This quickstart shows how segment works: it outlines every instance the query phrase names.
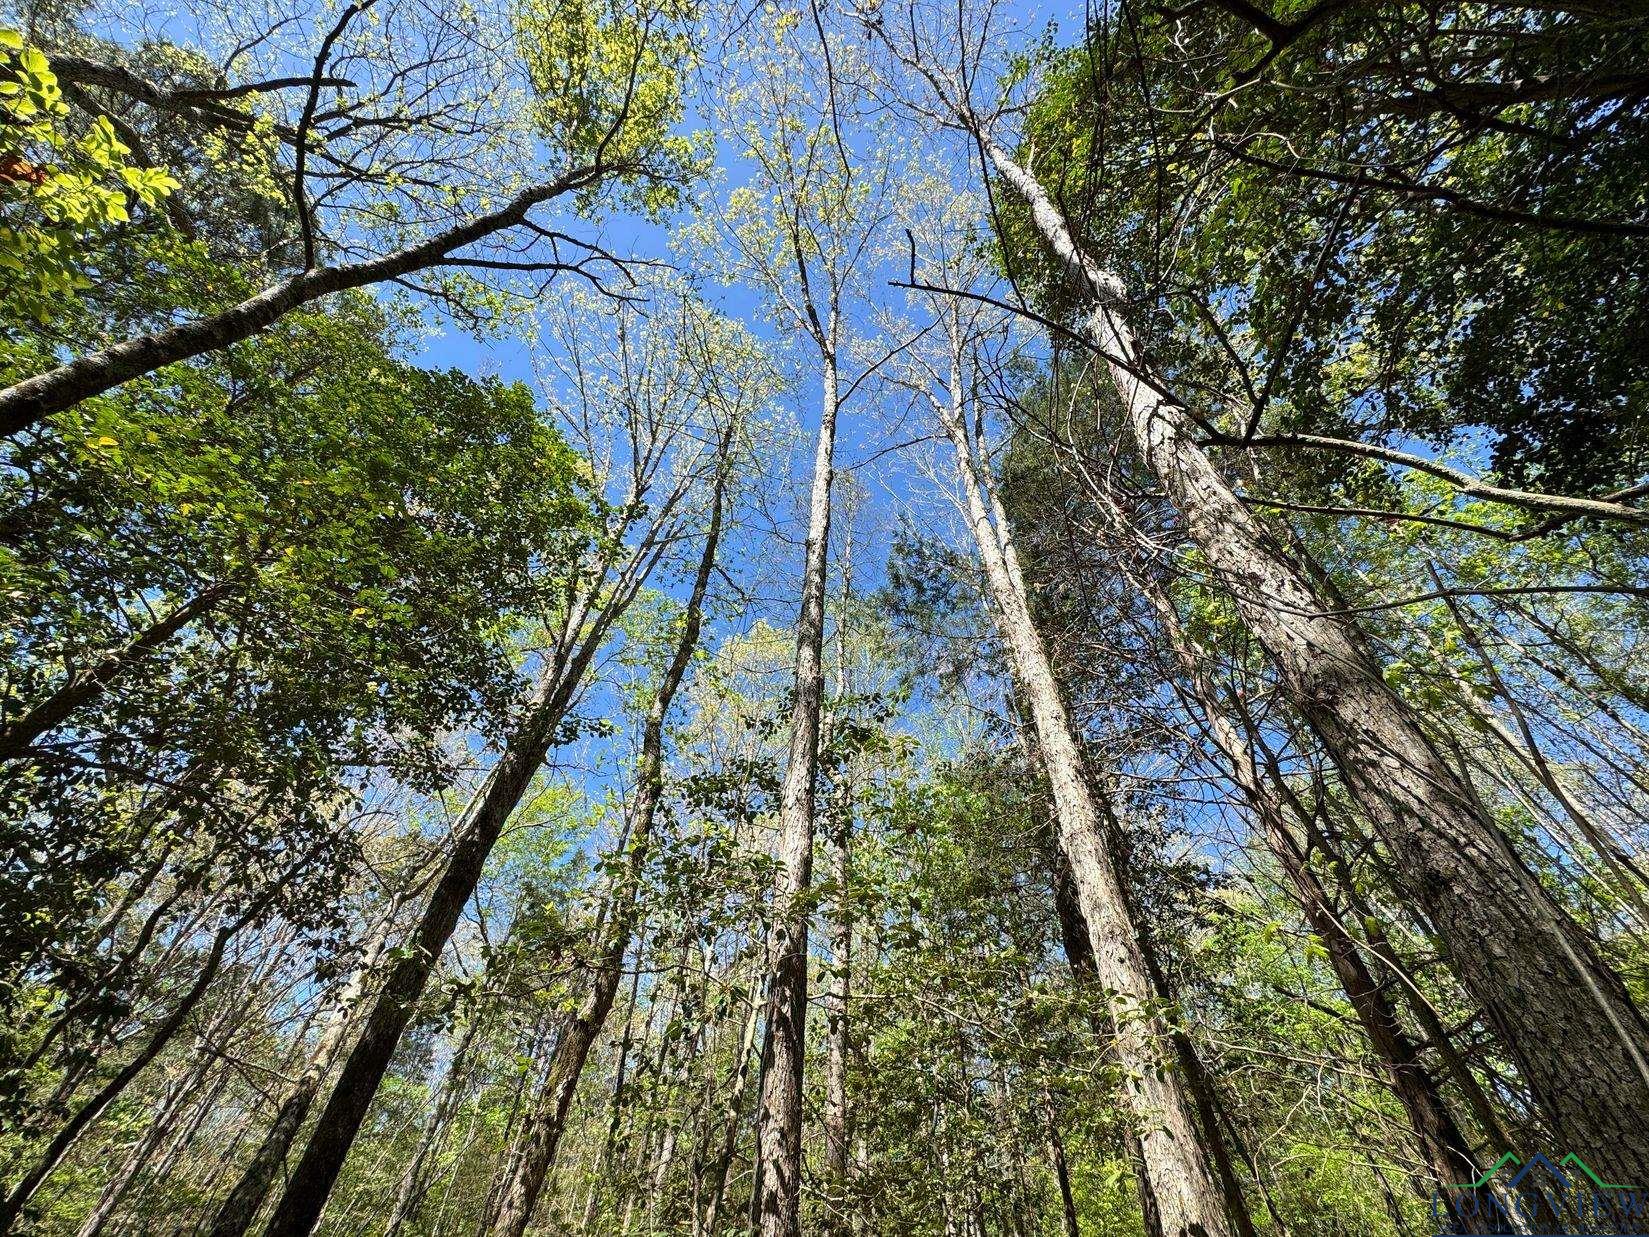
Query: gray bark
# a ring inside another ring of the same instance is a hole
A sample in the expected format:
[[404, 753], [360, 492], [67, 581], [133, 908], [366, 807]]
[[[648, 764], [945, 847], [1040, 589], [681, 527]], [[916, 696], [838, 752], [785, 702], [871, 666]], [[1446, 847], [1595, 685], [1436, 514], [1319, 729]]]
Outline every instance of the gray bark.
[[1107, 839], [1116, 830], [1109, 803], [1091, 785], [1069, 713], [1044, 646], [1034, 624], [1006, 525], [994, 525], [984, 496], [990, 480], [976, 460], [968, 437], [963, 401], [959, 328], [953, 328], [949, 402], [935, 398], [935, 407], [954, 448], [970, 527], [978, 544], [1000, 631], [1018, 690], [1030, 712], [1054, 802], [1060, 846], [1069, 861], [1100, 981], [1114, 995], [1111, 1013], [1116, 1026], [1115, 1047], [1123, 1070], [1127, 1105], [1137, 1127], [1148, 1185], [1165, 1237], [1225, 1237], [1232, 1232], [1222, 1189], [1198, 1131], [1193, 1104], [1174, 1065], [1174, 1048]]
[[822, 644], [835, 430], [838, 411], [837, 375], [833, 356], [825, 357], [823, 402], [810, 496], [808, 529], [798, 624], [789, 758], [780, 798], [778, 857], [781, 869], [775, 899], [761, 1090], [757, 1119], [757, 1181], [751, 1204], [752, 1230], [761, 1237], [798, 1237], [802, 1140], [801, 1082], [805, 1053], [808, 916], [804, 901], [811, 882], [817, 772], [823, 687]]
[[1320, 595], [1308, 576], [1277, 547], [1196, 441], [1192, 418], [1157, 379], [1123, 313], [1127, 298], [1121, 280], [1079, 248], [1059, 209], [1033, 176], [993, 141], [975, 116], [958, 116], [978, 137], [993, 168], [1028, 206], [1034, 226], [1091, 304], [1085, 332], [1106, 363], [1139, 450], [1244, 620], [1271, 657], [1288, 700], [1317, 732], [1349, 789], [1377, 827], [1409, 889], [1443, 937], [1457, 972], [1510, 1051], [1557, 1140], [1626, 1181], [1649, 1179], [1649, 1029], [1618, 976], [1603, 963], [1590, 939], [1541, 887], [1476, 798], [1437, 752], [1407, 705], [1389, 688], [1359, 634]]

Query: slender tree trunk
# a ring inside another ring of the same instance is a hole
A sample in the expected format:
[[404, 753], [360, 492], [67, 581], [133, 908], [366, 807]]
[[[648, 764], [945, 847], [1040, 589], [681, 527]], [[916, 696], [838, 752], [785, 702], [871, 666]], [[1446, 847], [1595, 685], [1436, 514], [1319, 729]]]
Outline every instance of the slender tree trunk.
[[492, 846], [544, 760], [587, 660], [561, 657], [559, 672], [547, 674], [533, 695], [525, 717], [456, 824], [451, 852], [422, 910], [407, 947], [397, 957], [365, 1012], [360, 1033], [344, 1060], [314, 1130], [277, 1203], [263, 1237], [307, 1237], [316, 1224], [413, 1011], [481, 875]]
[[1259, 776], [1252, 754], [1231, 722], [1170, 602], [1153, 581], [1141, 584], [1157, 611], [1169, 643], [1215, 743], [1261, 828], [1261, 833], [1286, 874], [1314, 934], [1322, 941], [1333, 969], [1405, 1109], [1420, 1150], [1433, 1177], [1443, 1183], [1475, 1180], [1481, 1171], [1467, 1141], [1420, 1059], [1418, 1049], [1402, 1026], [1388, 994], [1369, 971], [1356, 944], [1335, 914], [1329, 897], [1307, 863], [1277, 795]]
[[[696, 1226], [698, 1207], [698, 1173], [692, 1171], [693, 1189], [666, 1200], [666, 1191], [670, 1171], [681, 1149], [684, 1135], [690, 1139], [702, 1136], [701, 1106], [684, 1102], [681, 1115], [671, 1121], [650, 1183], [646, 1219], [649, 1232], [678, 1231], [683, 1225], [677, 1219], [684, 1201], [688, 1227]], [[690, 1012], [690, 1029], [678, 1054], [683, 1090], [691, 1087], [700, 1057], [710, 1061], [703, 1048], [712, 1023], [708, 1000], [715, 973], [714, 950], [705, 944], [699, 951], [700, 962], [696, 968], [695, 993], [687, 1008]], [[683, 932], [683, 971], [691, 951], [691, 932], [689, 928]]]
[[1188, 531], [1277, 668], [1283, 691], [1322, 740], [1348, 787], [1375, 824], [1409, 887], [1445, 940], [1458, 975], [1507, 1045], [1554, 1135], [1623, 1180], [1649, 1180], [1649, 1028], [1617, 975], [1600, 959], [1590, 939], [1540, 885], [1472, 794], [1437, 752], [1407, 705], [1385, 683], [1363, 640], [1266, 533], [1196, 441], [1194, 424], [1186, 409], [1167, 397], [1122, 312], [1127, 300], [1122, 282], [1078, 247], [1060, 210], [1031, 174], [996, 144], [978, 118], [964, 109], [959, 118], [974, 132], [996, 172], [1026, 202], [1034, 226], [1092, 305], [1085, 331], [1105, 360], [1143, 458], [1186, 521]]
[[[853, 908], [850, 890], [852, 860], [853, 790], [850, 758], [842, 767], [840, 782], [827, 809], [827, 834], [834, 896], [829, 930], [831, 959], [824, 1000], [826, 1020], [826, 1069], [823, 1123], [825, 1141], [826, 1231], [840, 1237], [849, 1230], [848, 1190], [851, 1123], [847, 1084], [853, 931]], [[834, 732], [834, 716], [843, 706], [849, 691], [847, 643], [852, 592], [852, 539], [850, 518], [843, 541], [841, 606], [837, 622], [835, 685], [835, 700], [826, 732]]]
[[840, 1235], [848, 1230], [849, 1213], [847, 1196], [849, 1180], [850, 1114], [847, 1086], [853, 923], [848, 891], [851, 874], [851, 851], [852, 810], [846, 795], [840, 795], [832, 808], [830, 824], [832, 880], [838, 892], [831, 925], [831, 965], [825, 996], [827, 1026], [826, 1069], [823, 1126], [825, 1141], [825, 1173], [829, 1191], [826, 1231]]
[[68, 720], [71, 715], [141, 664], [145, 657], [197, 619], [212, 610], [231, 590], [228, 584], [219, 584], [204, 590], [194, 598], [175, 607], [166, 617], [152, 624], [119, 649], [105, 655], [90, 666], [73, 672], [52, 694], [0, 729], [0, 761], [15, 759], [25, 754], [33, 743]]
[[1065, 1144], [1059, 1128], [1057, 1111], [1048, 1087], [1043, 1083], [1041, 1098], [1047, 1132], [1050, 1162], [1053, 1168], [1060, 1196], [1063, 1237], [1082, 1237], [1070, 1174]]
[[1114, 996], [1115, 1045], [1124, 1074], [1127, 1103], [1138, 1128], [1151, 1197], [1155, 1200], [1165, 1237], [1225, 1237], [1231, 1230], [1223, 1193], [1197, 1127], [1193, 1107], [1172, 1064], [1173, 1039], [1162, 1015], [1108, 840], [1114, 826], [1106, 803], [1094, 794], [1061, 692], [1031, 615], [1005, 526], [994, 526], [982, 490], [988, 482], [975, 462], [966, 427], [962, 375], [964, 359], [960, 325], [953, 324], [949, 402], [935, 398], [936, 409], [955, 450], [969, 524], [978, 544], [1002, 637], [1018, 689], [1029, 709], [1053, 796], [1061, 848], [1069, 861], [1100, 981]]
[[[1068, 861], [1053, 839], [1054, 854], [1050, 857], [1051, 883], [1063, 950], [1068, 967], [1079, 984], [1097, 982], [1097, 968], [1087, 926], [1080, 907], [1074, 879]], [[1163, 1237], [1161, 1216], [1157, 1207], [1138, 1134], [1131, 1121], [1123, 1124], [1123, 1150], [1135, 1179], [1144, 1237]], [[1091, 1027], [1097, 1041], [1112, 1030], [1097, 1013], [1092, 1016]]]
[[0, 1202], [0, 1234], [11, 1230], [31, 1197], [68, 1152], [83, 1131], [124, 1091], [126, 1087], [171, 1042], [205, 995], [222, 962], [223, 954], [230, 938], [267, 904], [267, 898], [261, 899], [234, 921], [216, 930], [204, 962], [188, 990], [130, 1060], [59, 1129], [46, 1148]]
[[[1511, 714], [1522, 742], [1507, 731], [1490, 705], [1468, 686], [1462, 693], [1467, 705], [1516, 759], [1528, 769], [1581, 834], [1587, 844], [1608, 867], [1618, 887], [1618, 893], [1631, 905], [1641, 931], [1649, 927], [1649, 908], [1644, 897], [1645, 874], [1629, 852], [1583, 808], [1543, 754], [1538, 737], [1518, 699], [1506, 683], [1464, 606], [1445, 594], [1443, 600], [1494, 689]], [[1434, 569], [1431, 576], [1441, 592], [1443, 584]]]
[[781, 873], [775, 899], [761, 1092], [757, 1118], [757, 1183], [751, 1206], [752, 1230], [760, 1237], [798, 1237], [799, 1215], [802, 1132], [801, 1084], [805, 1053], [808, 916], [804, 899], [811, 882], [817, 770], [823, 688], [822, 643], [835, 431], [838, 408], [837, 376], [834, 354], [823, 357], [824, 396], [811, 491], [796, 654], [789, 760], [781, 792], [779, 820]]
[[653, 1170], [649, 1177], [645, 1223], [646, 1232], [670, 1231], [667, 1229], [661, 1230], [657, 1222], [659, 1208], [679, 1144], [679, 1127], [673, 1123], [665, 1129], [659, 1150], [654, 1158]]
[[453, 1054], [447, 1075], [442, 1082], [434, 1111], [419, 1139], [417, 1147], [400, 1180], [391, 1216], [384, 1230], [383, 1237], [398, 1237], [402, 1230], [416, 1219], [426, 1191], [427, 1166], [438, 1145], [444, 1145], [462, 1091], [461, 1082], [464, 1070], [468, 1069], [471, 1050], [484, 1018], [478, 1009], [473, 1014]]
[[[268, 1007], [259, 1010], [251, 1001], [265, 980], [278, 968], [293, 935], [290, 927], [271, 936], [264, 949], [264, 958], [239, 991], [220, 1001], [217, 1011], [198, 1032], [193, 1064], [178, 1083], [177, 1103], [153, 1121], [141, 1159], [135, 1155], [124, 1168], [121, 1182], [112, 1183], [97, 1211], [83, 1224], [79, 1237], [90, 1237], [109, 1228], [120, 1206], [138, 1185], [136, 1196], [126, 1208], [128, 1215], [142, 1215], [145, 1200], [158, 1185], [175, 1194], [173, 1167], [209, 1114], [217, 1112], [217, 1099], [237, 1072], [226, 1052], [216, 1051], [213, 1044], [226, 1043], [255, 1017], [267, 1015]], [[210, 1155], [191, 1162], [194, 1177], [211, 1180]], [[219, 1165], [240, 1136], [238, 1130], [235, 1137], [213, 1147]], [[149, 1160], [164, 1143], [151, 1168]]]
[[385, 911], [380, 929], [369, 943], [337, 1001], [333, 1014], [306, 1066], [281, 1100], [275, 1119], [257, 1150], [215, 1215], [209, 1231], [210, 1237], [243, 1237], [253, 1223], [304, 1122], [323, 1083], [347, 1041], [357, 1007], [361, 1004], [393, 933], [401, 898], [395, 897]]
[[[613, 1090], [610, 1101], [607, 1127], [598, 1165], [611, 1164], [618, 1141], [626, 1092], [627, 1071], [634, 1034], [634, 1019], [637, 1008], [641, 970], [639, 960], [645, 953], [645, 939], [637, 945], [638, 964], [632, 974], [623, 1029], [615, 1062]], [[592, 1183], [581, 1225], [581, 1232], [588, 1233], [592, 1230], [601, 1194], [596, 1187], [600, 1177]]]
[[755, 1049], [755, 1041], [763, 1004], [751, 998], [727, 1088], [727, 1098], [722, 1109], [721, 1135], [720, 1146], [711, 1165], [709, 1195], [698, 1231], [700, 1237], [715, 1237], [736, 1145], [739, 1126], [750, 1077], [750, 1062]]
[[528, 1123], [519, 1156], [491, 1231], [499, 1237], [523, 1237], [555, 1157], [577, 1086], [591, 1047], [603, 1029], [621, 981], [624, 958], [632, 944], [640, 911], [640, 890], [663, 786], [664, 722], [698, 645], [709, 584], [719, 551], [728, 468], [726, 460], [734, 427], [731, 423], [721, 446], [723, 461], [717, 472], [710, 521], [676, 646], [645, 719], [639, 768], [625, 864], [615, 888], [597, 968], [576, 1014], [563, 1030]]

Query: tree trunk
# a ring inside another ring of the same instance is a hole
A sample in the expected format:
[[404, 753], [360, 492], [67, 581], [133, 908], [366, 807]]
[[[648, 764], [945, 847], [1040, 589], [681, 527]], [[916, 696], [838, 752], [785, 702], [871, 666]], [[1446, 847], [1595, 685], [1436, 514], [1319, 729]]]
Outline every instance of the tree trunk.
[[762, 1002], [751, 999], [737, 1050], [737, 1055], [732, 1065], [727, 1098], [722, 1110], [722, 1131], [721, 1144], [712, 1165], [709, 1196], [697, 1237], [714, 1237], [725, 1195], [727, 1180], [735, 1150], [739, 1125], [750, 1076], [749, 1068], [762, 1009]]
[[214, 1218], [209, 1231], [210, 1237], [243, 1237], [253, 1223], [299, 1131], [306, 1120], [322, 1084], [343, 1049], [353, 1022], [353, 1015], [365, 995], [375, 970], [389, 944], [401, 898], [395, 897], [385, 912], [380, 930], [369, 943], [338, 999], [332, 1016], [306, 1066], [281, 1100], [274, 1122]]
[[0, 728], [0, 761], [15, 759], [25, 754], [31, 745], [43, 735], [63, 724], [71, 715], [141, 663], [144, 657], [217, 605], [230, 591], [226, 583], [210, 587], [173, 609], [166, 617], [151, 625], [119, 649], [98, 659], [91, 667], [70, 673], [66, 681], [44, 700], [28, 709], [24, 714]]
[[1171, 648], [1207, 724], [1208, 731], [1261, 828], [1262, 835], [1284, 870], [1314, 934], [1322, 941], [1334, 971], [1405, 1109], [1421, 1153], [1434, 1179], [1445, 1184], [1477, 1179], [1481, 1170], [1469, 1144], [1435, 1086], [1384, 989], [1370, 973], [1357, 946], [1336, 915], [1325, 890], [1307, 864], [1278, 796], [1260, 778], [1251, 752], [1231, 723], [1169, 601], [1153, 581], [1141, 584], [1158, 613]]
[[1156, 1007], [1158, 1001], [1108, 841], [1114, 827], [1108, 803], [1093, 793], [1063, 697], [1031, 615], [1006, 526], [994, 526], [982, 490], [989, 482], [976, 462], [968, 436], [962, 384], [963, 344], [958, 324], [953, 333], [949, 399], [933, 402], [955, 450], [968, 521], [980, 550], [1001, 636], [1018, 690], [1029, 708], [1054, 802], [1060, 845], [1070, 865], [1101, 984], [1112, 993], [1116, 1051], [1123, 1070], [1127, 1102], [1139, 1132], [1150, 1195], [1155, 1201], [1165, 1237], [1225, 1237], [1231, 1230], [1223, 1193], [1197, 1127], [1193, 1107], [1172, 1064], [1173, 1046], [1169, 1027]]
[[834, 356], [827, 356], [823, 367], [824, 395], [811, 491], [795, 663], [794, 696], [788, 765], [782, 786], [779, 819], [781, 873], [775, 899], [760, 1102], [757, 1117], [757, 1182], [751, 1205], [752, 1228], [759, 1237], [798, 1237], [802, 1134], [801, 1082], [805, 1051], [808, 916], [804, 900], [811, 878], [822, 689], [822, 640], [838, 391]]
[[265, 1231], [265, 1237], [308, 1237], [321, 1213], [410, 1017], [483, 871], [488, 854], [544, 760], [588, 658], [561, 658], [560, 671], [546, 674], [532, 698], [525, 717], [455, 826], [453, 848], [424, 906], [408, 945], [389, 969], [382, 986], [367, 1008], [359, 1036], [347, 1055], [305, 1150], [294, 1168]]
[[[626, 1096], [627, 1069], [634, 1036], [634, 1021], [638, 1003], [639, 985], [642, 967], [638, 965], [634, 970], [628, 996], [623, 1030], [615, 1060], [613, 1089], [609, 1103], [608, 1123], [597, 1163], [599, 1167], [611, 1163], [619, 1138]], [[600, 1199], [599, 1172], [592, 1181], [581, 1223], [581, 1233], [588, 1234], [593, 1228]], [[637, 946], [638, 957], [645, 955], [645, 941]]]
[[825, 1142], [825, 1172], [828, 1189], [826, 1231], [837, 1235], [847, 1232], [849, 1216], [847, 1196], [850, 1137], [850, 1114], [847, 1089], [848, 1047], [848, 1010], [851, 992], [852, 924], [848, 887], [850, 877], [852, 816], [845, 794], [834, 804], [830, 823], [832, 880], [837, 890], [835, 913], [831, 922], [831, 965], [825, 996], [827, 1027], [826, 1071], [823, 1122]]
[[[829, 928], [831, 960], [824, 999], [826, 1022], [826, 1068], [823, 1125], [825, 1142], [826, 1232], [840, 1237], [851, 1229], [848, 1202], [850, 1115], [847, 1085], [853, 932], [853, 908], [850, 895], [853, 813], [851, 759], [842, 765], [840, 782], [827, 809], [827, 835], [834, 897]], [[835, 719], [849, 692], [847, 639], [853, 586], [851, 521], [849, 517], [841, 557], [842, 589], [836, 636], [835, 698], [826, 727], [828, 747]]]
[[1620, 980], [1600, 959], [1591, 941], [1539, 884], [1473, 795], [1436, 751], [1406, 704], [1389, 688], [1361, 638], [1268, 537], [1196, 441], [1188, 411], [1166, 396], [1121, 311], [1127, 297], [1120, 279], [1079, 249], [1059, 209], [1033, 177], [990, 138], [977, 118], [966, 112], [961, 118], [980, 140], [993, 167], [1025, 202], [1038, 232], [1093, 304], [1085, 331], [1105, 361], [1143, 458], [1186, 521], [1188, 531], [1274, 663], [1287, 698], [1319, 735], [1349, 789], [1375, 824], [1410, 889], [1441, 934], [1457, 972], [1511, 1052], [1557, 1140], [1623, 1181], [1649, 1180], [1649, 1029]]
[[67, 1153], [82, 1132], [123, 1092], [128, 1084], [170, 1043], [205, 995], [220, 966], [229, 939], [267, 904], [267, 898], [258, 901], [234, 922], [219, 928], [213, 937], [206, 959], [193, 983], [162, 1023], [155, 1028], [133, 1059], [124, 1066], [62, 1126], [39, 1157], [0, 1202], [0, 1233], [9, 1232], [20, 1216], [25, 1205]]
[[1041, 1096], [1047, 1132], [1049, 1154], [1060, 1196], [1063, 1237], [1082, 1237], [1070, 1174], [1065, 1144], [1058, 1125], [1058, 1114], [1051, 1094], [1044, 1083]]
[[618, 880], [596, 972], [577, 1012], [563, 1030], [522, 1140], [520, 1154], [491, 1231], [501, 1237], [523, 1237], [554, 1159], [589, 1051], [604, 1027], [623, 975], [623, 960], [631, 946], [640, 912], [640, 890], [663, 786], [664, 722], [698, 645], [709, 583], [719, 550], [732, 430], [731, 422], [714, 488], [711, 517], [677, 643], [644, 722], [640, 763], [625, 865]]
[[[1050, 857], [1051, 883], [1063, 950], [1068, 967], [1079, 984], [1097, 982], [1097, 968], [1086, 922], [1082, 913], [1069, 863], [1055, 841], [1054, 854]], [[1123, 1149], [1135, 1180], [1141, 1214], [1142, 1230], [1146, 1237], [1163, 1237], [1160, 1213], [1157, 1208], [1139, 1137], [1131, 1122], [1124, 1122]], [[1097, 1013], [1092, 1018], [1091, 1027], [1098, 1042], [1109, 1030]]]

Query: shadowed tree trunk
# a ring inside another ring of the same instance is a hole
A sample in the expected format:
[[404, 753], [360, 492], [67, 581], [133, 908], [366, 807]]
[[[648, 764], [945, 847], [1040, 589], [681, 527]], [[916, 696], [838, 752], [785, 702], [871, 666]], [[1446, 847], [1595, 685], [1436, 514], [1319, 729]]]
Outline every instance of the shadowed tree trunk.
[[1058, 1125], [1058, 1114], [1051, 1094], [1044, 1083], [1041, 1098], [1047, 1131], [1049, 1156], [1054, 1172], [1061, 1203], [1062, 1237], [1082, 1237], [1064, 1140]]
[[636, 946], [637, 964], [632, 974], [627, 1000], [623, 1031], [618, 1047], [614, 1069], [614, 1082], [608, 1106], [608, 1123], [597, 1163], [598, 1171], [593, 1177], [581, 1222], [581, 1233], [592, 1233], [601, 1196], [599, 1168], [612, 1163], [619, 1139], [627, 1098], [628, 1069], [635, 1037], [635, 1021], [642, 968], [640, 959], [645, 955], [646, 943], [644, 937]]
[[709, 525], [676, 646], [644, 721], [639, 768], [625, 863], [616, 886], [595, 973], [575, 1015], [564, 1028], [529, 1119], [519, 1155], [491, 1231], [501, 1237], [520, 1237], [525, 1232], [557, 1150], [576, 1089], [590, 1050], [606, 1022], [622, 978], [624, 958], [632, 944], [640, 912], [640, 890], [663, 786], [664, 722], [698, 645], [709, 582], [716, 562], [722, 530], [728, 467], [726, 459], [735, 425], [731, 423], [721, 446], [723, 463], [717, 471]]
[[830, 1193], [825, 1229], [838, 1235], [848, 1231], [847, 1192], [849, 1178], [850, 1114], [847, 1088], [849, 1003], [850, 999], [853, 926], [848, 892], [851, 869], [852, 808], [846, 794], [837, 796], [829, 818], [831, 879], [837, 891], [835, 911], [830, 923], [831, 964], [825, 993], [826, 1043], [825, 1099], [822, 1123], [825, 1140], [825, 1173]]
[[23, 756], [34, 742], [68, 720], [77, 711], [139, 665], [145, 657], [197, 619], [208, 613], [232, 591], [226, 583], [207, 588], [138, 634], [123, 647], [98, 659], [92, 666], [71, 672], [65, 682], [44, 700], [29, 708], [24, 714], [0, 728], [0, 762]]

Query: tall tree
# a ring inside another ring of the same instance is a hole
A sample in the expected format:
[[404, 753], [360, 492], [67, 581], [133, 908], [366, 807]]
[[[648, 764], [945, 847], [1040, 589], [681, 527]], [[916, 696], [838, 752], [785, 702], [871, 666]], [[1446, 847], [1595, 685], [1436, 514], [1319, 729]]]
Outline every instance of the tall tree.
[[[842, 408], [872, 375], [876, 362], [855, 372], [847, 345], [855, 330], [850, 315], [879, 236], [891, 187], [885, 159], [851, 160], [842, 133], [863, 119], [845, 109], [833, 89], [820, 101], [800, 73], [802, 50], [786, 41], [791, 23], [780, 15], [770, 51], [741, 36], [747, 75], [731, 93], [739, 109], [726, 113], [755, 162], [754, 187], [733, 193], [724, 241], [731, 271], [762, 289], [778, 318], [804, 342], [806, 372], [817, 385], [820, 408], [806, 512], [806, 534], [798, 598], [789, 753], [777, 817], [779, 874], [776, 884], [758, 1114], [756, 1187], [751, 1202], [752, 1227], [767, 1237], [789, 1237], [799, 1231], [802, 1148], [802, 1087], [807, 1013], [809, 909], [824, 682], [823, 641], [836, 434]], [[820, 53], [841, 57], [846, 50], [822, 43]]]
[[[452, 827], [447, 858], [419, 913], [411, 935], [362, 1017], [361, 1031], [341, 1065], [308, 1143], [289, 1177], [265, 1231], [290, 1237], [308, 1237], [334, 1185], [413, 1010], [482, 874], [488, 855], [559, 737], [563, 723], [583, 689], [590, 668], [613, 627], [677, 540], [704, 461], [687, 440], [692, 428], [691, 411], [681, 406], [697, 393], [677, 388], [662, 400], [641, 397], [616, 411], [625, 427], [626, 481], [614, 504], [609, 523], [587, 561], [579, 566], [550, 620], [538, 676], [497, 757]], [[597, 374], [587, 374], [579, 392], [594, 398]], [[618, 368], [613, 381], [622, 400], [627, 370]]]
[[1023, 201], [1036, 233], [1062, 266], [1082, 305], [1081, 334], [1105, 366], [1141, 456], [1185, 520], [1188, 532], [1275, 663], [1289, 699], [1320, 735], [1351, 791], [1378, 825], [1408, 884], [1440, 931], [1463, 981], [1511, 1050], [1549, 1125], [1568, 1143], [1586, 1148], [1623, 1178], [1649, 1173], [1649, 1027], [1619, 978], [1599, 957], [1595, 945], [1551, 897], [1485, 812], [1474, 792], [1443, 759], [1407, 705], [1388, 686], [1359, 634], [1267, 534], [1199, 443], [1195, 420], [1154, 369], [1127, 317], [1128, 297], [1123, 281], [1079, 246], [1057, 203], [1027, 168], [1013, 158], [955, 77], [917, 47], [895, 52], [928, 83], [946, 119], [977, 143], [994, 174]]
[[1112, 840], [1119, 827], [1110, 803], [1094, 789], [1066, 703], [1035, 624], [1012, 540], [978, 443], [968, 428], [979, 421], [969, 402], [973, 338], [958, 304], [940, 307], [948, 352], [944, 369], [934, 373], [929, 398], [954, 453], [965, 518], [978, 547], [1016, 687], [1026, 703], [1054, 799], [1060, 846], [1069, 862], [1100, 982], [1113, 997], [1112, 1021], [1152, 1203], [1164, 1234], [1181, 1237], [1232, 1232], [1224, 1194], [1204, 1145], [1193, 1102], [1174, 1066], [1171, 1034], [1128, 902]]
[[[707, 528], [681, 619], [680, 631], [644, 719], [634, 793], [613, 888], [607, 897], [593, 974], [573, 1016], [562, 1027], [543, 1082], [521, 1136], [521, 1146], [491, 1230], [503, 1237], [522, 1237], [529, 1224], [548, 1171], [554, 1163], [572, 1101], [592, 1045], [602, 1031], [623, 977], [623, 960], [630, 950], [644, 909], [642, 885], [664, 789], [665, 722], [698, 647], [713, 571], [717, 566], [744, 437], [749, 433], [750, 404], [759, 398], [765, 375], [749, 344], [721, 322], [709, 321], [690, 303], [683, 306], [680, 333], [670, 332], [677, 346], [694, 353], [692, 364], [703, 373], [697, 385], [718, 422]], [[652, 338], [665, 347], [664, 331]]]

